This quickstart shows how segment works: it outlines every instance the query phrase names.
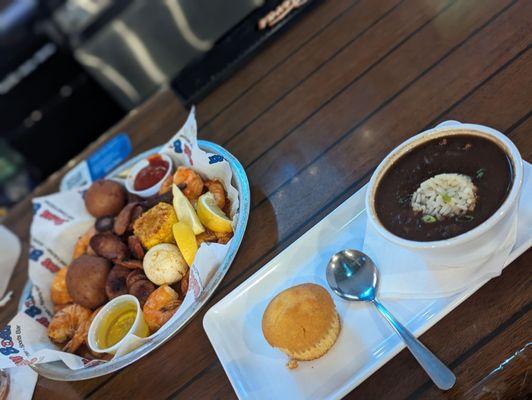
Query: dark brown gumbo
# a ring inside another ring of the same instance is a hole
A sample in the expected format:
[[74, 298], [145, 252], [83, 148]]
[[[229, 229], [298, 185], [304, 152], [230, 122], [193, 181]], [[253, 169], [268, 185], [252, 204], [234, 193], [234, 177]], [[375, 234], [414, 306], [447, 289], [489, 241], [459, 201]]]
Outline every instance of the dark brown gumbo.
[[447, 239], [464, 233], [479, 225], [487, 219], [502, 205], [510, 190], [513, 179], [513, 171], [511, 162], [503, 149], [493, 141], [481, 136], [463, 133], [435, 139], [415, 147], [392, 164], [386, 172], [377, 187], [375, 197], [375, 208], [378, 218], [385, 228], [396, 235], [406, 239], [418, 241], [433, 241]]

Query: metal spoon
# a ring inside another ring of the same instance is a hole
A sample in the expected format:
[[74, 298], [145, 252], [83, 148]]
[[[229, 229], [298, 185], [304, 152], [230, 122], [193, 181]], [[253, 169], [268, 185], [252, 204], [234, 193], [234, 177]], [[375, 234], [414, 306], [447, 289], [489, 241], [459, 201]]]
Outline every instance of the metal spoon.
[[378, 271], [373, 261], [365, 254], [356, 250], [344, 250], [332, 256], [327, 266], [326, 277], [329, 285], [335, 293], [346, 300], [372, 302], [392, 327], [402, 338], [408, 348], [439, 389], [446, 390], [452, 388], [456, 380], [455, 375], [428, 349], [401, 324], [389, 312], [376, 298], [378, 286]]

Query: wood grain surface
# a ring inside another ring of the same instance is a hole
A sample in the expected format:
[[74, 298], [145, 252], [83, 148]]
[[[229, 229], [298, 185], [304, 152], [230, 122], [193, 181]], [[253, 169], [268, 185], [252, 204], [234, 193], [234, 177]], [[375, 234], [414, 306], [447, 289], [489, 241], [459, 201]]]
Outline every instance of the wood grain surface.
[[[532, 162], [532, 2], [504, 0], [330, 0], [320, 4], [196, 106], [201, 138], [222, 144], [244, 163], [252, 186], [252, 208], [246, 236], [231, 269], [208, 304], [184, 330], [167, 344], [125, 369], [97, 379], [78, 382], [56, 382], [40, 378], [34, 396], [38, 399], [228, 399], [236, 396], [202, 328], [202, 317], [208, 309], [364, 185], [381, 159], [398, 144], [414, 134], [449, 119], [489, 125], [507, 134], [516, 144], [525, 159]], [[492, 280], [420, 338], [457, 374], [457, 386], [445, 393], [437, 390], [407, 350], [401, 352], [346, 397], [356, 399], [455, 398], [478, 399], [525, 399], [532, 394], [530, 363], [532, 280], [530, 276], [531, 249], [506, 268], [501, 276]], [[127, 132], [137, 154], [170, 138], [184, 121], [187, 111], [170, 91], [164, 88], [35, 190], [34, 196], [55, 192], [64, 173], [116, 133]], [[21, 238], [27, 253], [31, 208], [30, 197], [17, 205], [8, 216], [5, 224]], [[27, 259], [22, 257], [9, 284], [18, 297], [27, 278]], [[16, 312], [15, 300], [0, 310], [0, 324], [5, 324]]]

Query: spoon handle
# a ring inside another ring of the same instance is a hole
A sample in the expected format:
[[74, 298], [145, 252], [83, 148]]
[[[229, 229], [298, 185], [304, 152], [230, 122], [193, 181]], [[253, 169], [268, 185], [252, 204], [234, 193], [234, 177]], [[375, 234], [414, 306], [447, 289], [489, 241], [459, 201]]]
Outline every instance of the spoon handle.
[[456, 378], [452, 371], [446, 366], [407, 329], [398, 321], [395, 318], [376, 298], [373, 302], [379, 311], [385, 318], [393, 328], [402, 338], [409, 350], [439, 389], [446, 390], [452, 388], [456, 380]]

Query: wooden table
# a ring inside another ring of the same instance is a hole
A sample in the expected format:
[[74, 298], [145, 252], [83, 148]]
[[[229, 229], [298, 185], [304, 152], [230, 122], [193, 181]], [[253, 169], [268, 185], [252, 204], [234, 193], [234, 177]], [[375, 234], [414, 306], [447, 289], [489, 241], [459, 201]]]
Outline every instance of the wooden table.
[[[417, 132], [448, 119], [486, 124], [506, 133], [515, 142], [525, 159], [532, 160], [532, 102], [531, 1], [490, 0], [474, 1], [413, 0], [330, 0], [317, 7], [198, 105], [200, 137], [222, 144], [241, 160], [252, 184], [252, 210], [245, 240], [227, 276], [204, 310], [174, 339], [127, 369], [97, 379], [71, 383], [39, 379], [35, 399], [120, 398], [234, 398], [234, 392], [203, 330], [203, 313], [365, 184], [379, 161], [395, 146]], [[531, 275], [532, 251], [528, 251], [420, 338], [458, 375], [457, 386], [447, 393], [438, 392], [406, 349], [353, 391], [348, 398], [373, 399], [432, 398], [524, 398], [532, 392], [530, 368], [531, 300]], [[184, 122], [186, 111], [169, 90], [163, 90], [127, 117], [35, 191], [35, 195], [54, 192], [64, 172], [118, 131], [129, 133], [137, 153], [167, 140]], [[20, 236], [27, 252], [31, 211], [29, 198], [15, 207], [5, 223]], [[23, 256], [9, 284], [18, 298], [27, 276], [27, 260]], [[0, 324], [6, 323], [16, 312], [16, 300], [0, 311]]]

